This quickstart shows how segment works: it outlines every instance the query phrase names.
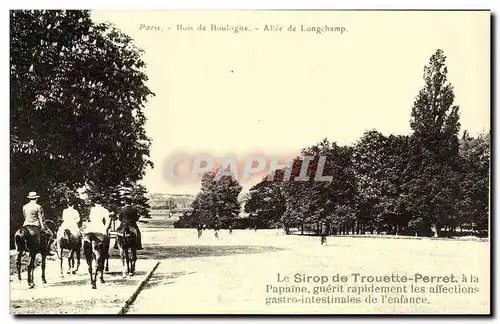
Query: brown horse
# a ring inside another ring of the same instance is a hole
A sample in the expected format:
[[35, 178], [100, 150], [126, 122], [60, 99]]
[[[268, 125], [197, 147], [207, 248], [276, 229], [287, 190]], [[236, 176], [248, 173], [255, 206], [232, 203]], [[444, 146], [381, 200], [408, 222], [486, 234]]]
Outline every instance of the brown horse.
[[83, 239], [83, 247], [84, 253], [88, 266], [89, 275], [90, 275], [92, 289], [96, 289], [97, 274], [100, 272], [100, 282], [103, 283], [105, 282], [103, 276], [105, 261], [107, 264], [109, 258], [109, 254], [110, 240], [109, 236], [105, 234], [95, 232], [92, 232], [84, 234]]
[[17, 254], [16, 266], [18, 274], [18, 278], [21, 282], [21, 260], [23, 255], [27, 252], [29, 257], [29, 261], [27, 269], [27, 277], [29, 288], [34, 288], [34, 272], [36, 255], [40, 253], [42, 258], [41, 263], [42, 277], [42, 282], [46, 283], [45, 273], [47, 250], [47, 242], [48, 236], [42, 233], [40, 227], [32, 225], [27, 225], [21, 227], [15, 234], [15, 243]]
[[[80, 264], [82, 241], [82, 236], [80, 232], [72, 233], [70, 229], [66, 229], [62, 232], [58, 231], [57, 236], [56, 242], [57, 250], [58, 257], [60, 261], [60, 269], [61, 277], [64, 277], [63, 270], [63, 250], [65, 249], [69, 250], [68, 261], [68, 269], [67, 274], [74, 274], [78, 271]], [[76, 253], [77, 264], [75, 269], [75, 263], [74, 256]]]
[[[138, 234], [136, 228], [128, 223], [124, 223], [117, 229], [116, 238], [122, 262], [123, 269], [122, 274], [124, 278], [128, 275], [133, 276], [135, 273], [135, 266], [137, 258], [137, 246], [138, 242], [137, 237]], [[129, 249], [131, 254], [129, 256]]]

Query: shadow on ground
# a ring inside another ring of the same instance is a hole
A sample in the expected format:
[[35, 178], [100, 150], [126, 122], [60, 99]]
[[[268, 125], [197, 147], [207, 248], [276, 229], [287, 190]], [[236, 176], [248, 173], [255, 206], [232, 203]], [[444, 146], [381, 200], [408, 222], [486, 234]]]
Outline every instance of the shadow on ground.
[[144, 289], [148, 289], [153, 288], [157, 286], [161, 286], [175, 283], [175, 279], [179, 278], [179, 277], [195, 273], [196, 272], [187, 272], [184, 271], [180, 272], [175, 272], [163, 274], [157, 274], [153, 275], [144, 288]]
[[280, 251], [285, 249], [269, 246], [249, 246], [245, 245], [227, 246], [213, 246], [209, 245], [205, 246], [200, 245], [196, 246], [172, 246], [150, 245], [143, 249], [138, 256], [139, 259], [154, 259], [159, 260], [163, 259], [180, 258], [203, 257], [225, 256], [239, 254], [263, 253]]
[[[123, 300], [119, 298], [97, 299], [80, 300], [76, 301], [68, 300], [68, 298], [45, 298], [41, 299], [31, 299], [11, 301], [10, 308], [11, 313], [17, 317], [21, 317], [24, 315], [56, 315], [67, 314], [71, 315], [82, 314], [105, 314], [105, 311], [99, 311], [98, 309], [104, 310], [118, 308], [123, 302]], [[50, 308], [46, 306], [50, 304]]]
[[[238, 254], [248, 254], [257, 253], [276, 252], [286, 250], [283, 248], [279, 248], [271, 246], [230, 245], [232, 246], [217, 245], [215, 246], [210, 245], [179, 246], [148, 245], [142, 250], [138, 252], [138, 259], [141, 260], [157, 260], [177, 258], [210, 257], [226, 256]], [[120, 258], [118, 249], [110, 248], [110, 260], [119, 260]], [[15, 255], [10, 255], [10, 274], [12, 275], [16, 273], [15, 261]], [[28, 257], [24, 256], [22, 259], [22, 272], [26, 271], [28, 261]], [[82, 254], [81, 260], [80, 271], [86, 271], [87, 265]], [[51, 257], [48, 257], [48, 261], [58, 261], [55, 256]], [[40, 265], [39, 254], [36, 261], [36, 266]], [[67, 268], [67, 262], [65, 256], [64, 265]]]

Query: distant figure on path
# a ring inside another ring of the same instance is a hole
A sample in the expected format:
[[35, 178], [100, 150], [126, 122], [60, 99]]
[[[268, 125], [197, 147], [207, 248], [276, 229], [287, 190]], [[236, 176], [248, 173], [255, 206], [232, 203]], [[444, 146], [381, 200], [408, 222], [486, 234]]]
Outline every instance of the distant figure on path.
[[324, 225], [321, 225], [321, 245], [322, 245], [326, 244], [327, 238], [327, 229], [326, 225], [322, 224]]
[[219, 226], [217, 223], [214, 227], [214, 234], [217, 239], [219, 238]]
[[197, 227], [198, 239], [201, 239], [203, 230], [203, 226], [200, 224], [198, 224]]
[[229, 229], [229, 234], [232, 234], [232, 227], [230, 224]]

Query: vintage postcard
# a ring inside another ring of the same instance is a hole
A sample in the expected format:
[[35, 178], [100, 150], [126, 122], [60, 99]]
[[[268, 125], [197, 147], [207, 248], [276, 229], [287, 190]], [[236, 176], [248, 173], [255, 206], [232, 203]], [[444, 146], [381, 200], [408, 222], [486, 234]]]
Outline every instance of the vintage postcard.
[[383, 11], [287, 10], [195, 11], [11, 10], [10, 19], [10, 314], [168, 314], [328, 314], [332, 315], [491, 314], [490, 228], [490, 35], [491, 15], [490, 11]]

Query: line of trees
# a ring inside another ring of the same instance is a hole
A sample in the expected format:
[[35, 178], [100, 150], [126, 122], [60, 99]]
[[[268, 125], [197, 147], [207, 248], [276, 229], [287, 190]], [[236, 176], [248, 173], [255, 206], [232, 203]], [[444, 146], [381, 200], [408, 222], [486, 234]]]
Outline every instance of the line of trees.
[[[458, 235], [462, 230], [479, 235], [488, 235], [489, 206], [490, 132], [472, 138], [466, 130], [460, 135], [459, 108], [454, 102], [453, 86], [447, 81], [446, 58], [442, 50], [437, 50], [431, 57], [424, 69], [424, 86], [419, 92], [413, 104], [410, 121], [411, 135], [385, 135], [375, 130], [368, 130], [354, 145], [342, 146], [325, 139], [318, 144], [305, 148], [288, 169], [277, 171], [273, 181], [266, 178], [252, 188], [245, 204], [245, 212], [249, 213], [252, 225], [264, 228], [282, 226], [289, 235], [292, 228], [299, 228], [301, 233], [326, 231], [330, 234], [353, 234], [376, 233], [428, 236]], [[217, 184], [206, 185], [202, 183], [202, 191], [193, 205], [196, 212], [185, 216], [185, 223], [192, 226], [208, 217], [212, 217], [211, 222], [223, 220], [215, 211], [216, 205], [208, 198]], [[301, 169], [306, 157], [311, 157], [306, 173], [309, 179], [304, 181], [285, 181], [290, 174], [290, 180], [302, 175]], [[332, 177], [332, 181], [315, 181], [315, 173], [319, 163], [324, 163], [323, 175]], [[236, 211], [237, 207], [232, 195], [230, 201], [223, 195], [217, 206], [227, 203]], [[229, 187], [238, 188], [236, 182]], [[321, 162], [320, 157], [327, 157]]]
[[131, 38], [109, 24], [96, 24], [91, 20], [89, 10], [15, 10], [10, 12], [10, 161], [11, 235], [22, 223], [22, 206], [29, 191], [37, 191], [48, 218], [56, 219], [60, 216], [68, 194], [78, 197], [77, 190], [86, 187], [87, 201], [78, 201], [81, 206], [87, 206], [89, 201], [98, 202], [113, 210], [119, 206], [118, 192], [123, 186], [134, 190], [135, 203], [140, 207], [142, 215], [147, 215], [146, 189], [137, 182], [144, 177], [146, 167], [154, 167], [149, 158], [150, 139], [146, 135], [144, 127], [146, 119], [143, 109], [148, 99], [154, 95], [146, 85], [147, 77], [144, 71], [145, 64], [142, 58], [142, 51], [134, 45]]

